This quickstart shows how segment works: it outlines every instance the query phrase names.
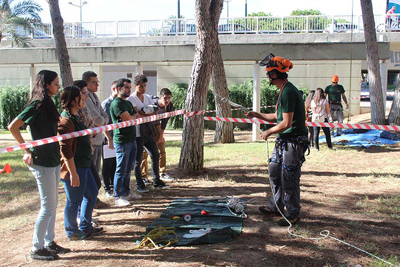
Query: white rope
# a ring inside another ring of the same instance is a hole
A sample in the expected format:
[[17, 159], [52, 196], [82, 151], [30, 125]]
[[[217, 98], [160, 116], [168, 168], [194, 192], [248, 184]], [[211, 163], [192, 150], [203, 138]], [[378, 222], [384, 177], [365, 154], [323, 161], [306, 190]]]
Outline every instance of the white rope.
[[[334, 237], [330, 236], [330, 230], [322, 230], [319, 234], [323, 237], [307, 237], [300, 235], [294, 233], [290, 230], [293, 225], [284, 215], [279, 208], [276, 202], [274, 192], [273, 194], [271, 180], [269, 179], [271, 190], [272, 196], [276, 207], [279, 212], [284, 219], [289, 225], [286, 231], [292, 236], [308, 240], [322, 240], [328, 238], [330, 238], [348, 246], [354, 248], [371, 256], [391, 266], [399, 267], [373, 254], [353, 245], [349, 243]], [[241, 105], [231, 101], [226, 98], [219, 96], [216, 92], [212, 92], [217, 96], [223, 101], [239, 109], [245, 113], [249, 112], [246, 108]], [[268, 138], [266, 138], [266, 144], [268, 163], [269, 167], [269, 157], [270, 159], [269, 153]], [[262, 131], [258, 124], [255, 124], [257, 128], [262, 135]], [[231, 210], [228, 202], [228, 209], [231, 213], [235, 215]], [[351, 68], [350, 71], [351, 73]]]
[[[291, 232], [291, 228], [293, 227], [292, 223], [289, 221], [281, 211], [277, 205], [274, 193], [272, 189], [271, 179], [269, 179], [272, 196], [275, 205], [278, 211], [286, 222], [289, 224], [287, 231], [291, 236], [308, 240], [322, 240], [328, 238], [332, 239], [348, 246], [358, 250], [367, 254], [368, 255], [373, 257], [391, 266], [400, 267], [398, 266], [393, 264], [371, 253], [353, 245], [349, 243], [334, 237], [330, 235], [330, 231], [328, 230], [322, 230], [319, 234], [323, 237], [306, 237], [302, 235], [294, 234], [296, 233]], [[267, 150], [268, 157], [268, 166], [269, 164], [269, 150], [268, 150]], [[267, 143], [267, 148], [268, 149], [268, 142]]]

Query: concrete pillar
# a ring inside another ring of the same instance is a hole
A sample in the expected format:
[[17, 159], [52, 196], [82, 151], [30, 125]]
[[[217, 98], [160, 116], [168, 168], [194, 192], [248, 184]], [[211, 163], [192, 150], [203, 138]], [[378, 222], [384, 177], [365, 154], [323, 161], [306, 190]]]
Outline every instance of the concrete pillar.
[[[261, 72], [262, 68], [258, 64], [254, 64], [253, 67], [253, 111], [261, 112], [260, 111], [260, 104], [261, 84]], [[260, 133], [255, 124], [253, 124], [252, 127], [252, 141], [261, 140], [260, 135]]]
[[31, 97], [34, 86], [34, 85], [36, 78], [36, 68], [34, 64], [31, 64], [30, 69], [29, 67], [30, 77], [30, 97]]
[[143, 73], [143, 66], [140, 61], [139, 63], [138, 61], [136, 68], [136, 75], [144, 74]]
[[386, 100], [387, 90], [388, 72], [388, 65], [386, 62], [386, 60], [381, 60], [380, 65], [380, 71], [382, 88], [383, 100], [384, 108], [386, 111]]

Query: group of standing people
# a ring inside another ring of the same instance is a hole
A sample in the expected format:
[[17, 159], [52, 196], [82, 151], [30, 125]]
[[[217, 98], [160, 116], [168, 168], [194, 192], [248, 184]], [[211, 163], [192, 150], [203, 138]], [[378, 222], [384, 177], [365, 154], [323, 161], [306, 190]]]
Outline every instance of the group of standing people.
[[[306, 117], [308, 122], [323, 122], [321, 123], [333, 122], [337, 119], [338, 123], [343, 123], [344, 118], [342, 100], [343, 99], [347, 110], [348, 104], [345, 94], [345, 90], [342, 85], [338, 84], [339, 78], [336, 74], [331, 79], [332, 84], [327, 86], [324, 91], [321, 87], [315, 90], [311, 90], [305, 102]], [[321, 127], [317, 126], [309, 126], [309, 139], [312, 146], [319, 152], [319, 135]], [[324, 132], [328, 148], [333, 149], [332, 145], [331, 136], [334, 136], [334, 128], [326, 127], [322, 127], [323, 132]], [[337, 128], [336, 136], [341, 136], [342, 132], [342, 128]]]
[[[35, 225], [32, 248], [30, 255], [32, 259], [45, 260], [55, 260], [59, 258], [58, 254], [71, 252], [70, 249], [59, 246], [55, 241], [55, 228], [56, 210], [58, 203], [58, 186], [61, 178], [67, 199], [64, 211], [64, 226], [69, 241], [87, 239], [102, 232], [104, 228], [94, 226], [92, 219], [94, 206], [102, 203], [97, 197], [101, 185], [100, 174], [103, 143], [115, 151], [116, 157], [103, 160], [103, 182], [106, 196], [115, 198], [115, 206], [130, 206], [130, 200], [142, 197], [130, 191], [130, 173], [134, 167], [139, 192], [147, 192], [140, 172], [144, 153], [136, 153], [146, 148], [151, 156], [154, 188], [165, 188], [169, 187], [160, 179], [159, 168], [159, 152], [157, 147], [159, 143], [164, 156], [163, 163], [164, 179], [174, 180], [166, 174], [165, 157], [165, 141], [163, 134], [168, 119], [162, 119], [160, 132], [147, 132], [141, 128], [155, 129], [153, 122], [114, 130], [112, 135], [108, 132], [92, 136], [87, 135], [25, 150], [23, 160], [36, 179], [40, 196], [41, 206]], [[159, 98], [153, 98], [145, 94], [147, 79], [145, 75], [137, 75], [134, 82], [135, 92], [133, 96], [138, 99], [129, 98], [131, 94], [131, 81], [127, 79], [120, 79], [111, 86], [111, 96], [101, 104], [96, 94], [99, 86], [97, 74], [89, 70], [82, 75], [82, 79], [63, 89], [60, 96], [62, 113], [59, 113], [52, 97], [58, 94], [61, 86], [57, 72], [42, 69], [37, 75], [35, 84], [27, 107], [10, 124], [8, 128], [18, 143], [26, 142], [20, 132], [20, 126], [28, 125], [32, 140], [36, 140], [104, 125], [111, 122], [116, 123], [151, 115], [168, 110], [172, 110], [171, 91], [164, 87]], [[157, 142], [153, 137], [157, 135]]]
[[[98, 200], [100, 161], [104, 142], [110, 149], [115, 149], [115, 158], [103, 158], [103, 181], [106, 197], [115, 197], [115, 206], [128, 206], [132, 200], [142, 197], [130, 191], [130, 172], [134, 170], [138, 193], [148, 193], [146, 185], [151, 183], [147, 178], [146, 158], [143, 154], [149, 154], [151, 158], [153, 188], [168, 188], [164, 181], [174, 180], [166, 173], [165, 146], [164, 131], [168, 118], [154, 123], [147, 123], [129, 127], [113, 129], [112, 135], [105, 131], [105, 140], [100, 133], [93, 138], [86, 136], [66, 140], [26, 150], [23, 159], [36, 179], [41, 200], [41, 208], [36, 221], [30, 258], [44, 260], [54, 260], [58, 258], [58, 254], [70, 252], [70, 249], [64, 248], [54, 242], [55, 235], [54, 230], [60, 177], [65, 189], [67, 200], [64, 213], [64, 223], [67, 236], [70, 241], [86, 239], [102, 232], [103, 227], [94, 227], [92, 223], [92, 212]], [[280, 226], [299, 223], [300, 219], [300, 187], [301, 167], [305, 159], [304, 155], [309, 145], [306, 124], [306, 109], [312, 122], [326, 122], [336, 114], [339, 122], [343, 122], [342, 97], [348, 109], [343, 86], [339, 85], [337, 76], [332, 76], [332, 85], [327, 86], [324, 92], [320, 87], [310, 94], [305, 105], [301, 93], [288, 79], [288, 71], [294, 67], [290, 60], [270, 54], [259, 65], [266, 66], [267, 76], [271, 84], [277, 86], [279, 93], [275, 113], [266, 114], [250, 111], [246, 115], [249, 119], [254, 117], [278, 124], [261, 133], [261, 138], [265, 140], [272, 134], [278, 133], [273, 152], [269, 162], [269, 177], [273, 195], [266, 206], [258, 207], [262, 213], [276, 215], [282, 213], [287, 218], [277, 221]], [[81, 130], [110, 123], [118, 123], [152, 115], [172, 111], [171, 92], [168, 88], [162, 89], [158, 98], [145, 94], [148, 81], [146, 75], [137, 75], [133, 82], [133, 94], [131, 80], [122, 78], [112, 83], [110, 97], [101, 103], [96, 95], [99, 84], [97, 76], [94, 72], [84, 72], [82, 80], [64, 88], [61, 94], [61, 107], [63, 111], [60, 116], [52, 99], [60, 89], [59, 78], [56, 72], [45, 70], [38, 73], [29, 104], [21, 114], [10, 123], [9, 129], [19, 144], [25, 142], [19, 128], [25, 124], [29, 126], [32, 138], [34, 140]], [[315, 127], [313, 136], [315, 148], [319, 149], [318, 141], [319, 127]], [[323, 127], [329, 147], [331, 147], [329, 128]], [[342, 132], [338, 128], [338, 136]]]

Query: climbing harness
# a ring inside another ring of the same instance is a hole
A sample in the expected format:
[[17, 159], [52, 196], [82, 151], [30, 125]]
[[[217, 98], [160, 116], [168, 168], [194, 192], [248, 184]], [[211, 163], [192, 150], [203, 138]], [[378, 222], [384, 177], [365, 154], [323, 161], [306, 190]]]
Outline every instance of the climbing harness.
[[[132, 252], [136, 250], [143, 249], [143, 248], [162, 249], [168, 247], [178, 242], [178, 237], [175, 231], [175, 227], [168, 227], [158, 226], [145, 235], [138, 245], [134, 248], [125, 250], [123, 249], [116, 249], [106, 248], [106, 250], [117, 252]], [[174, 238], [169, 238], [170, 234], [174, 236]]]

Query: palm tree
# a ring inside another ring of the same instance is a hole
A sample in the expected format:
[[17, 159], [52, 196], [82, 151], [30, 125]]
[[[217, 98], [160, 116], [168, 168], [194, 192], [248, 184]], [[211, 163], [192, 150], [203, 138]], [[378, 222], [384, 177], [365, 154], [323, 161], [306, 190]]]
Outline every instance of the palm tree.
[[17, 2], [13, 0], [0, 0], [0, 42], [5, 36], [9, 36], [16, 45], [22, 47], [27, 47], [30, 43], [29, 38], [25, 35], [33, 33], [35, 27], [43, 27], [39, 13], [43, 9], [40, 5], [36, 3], [32, 0], [24, 0]]

